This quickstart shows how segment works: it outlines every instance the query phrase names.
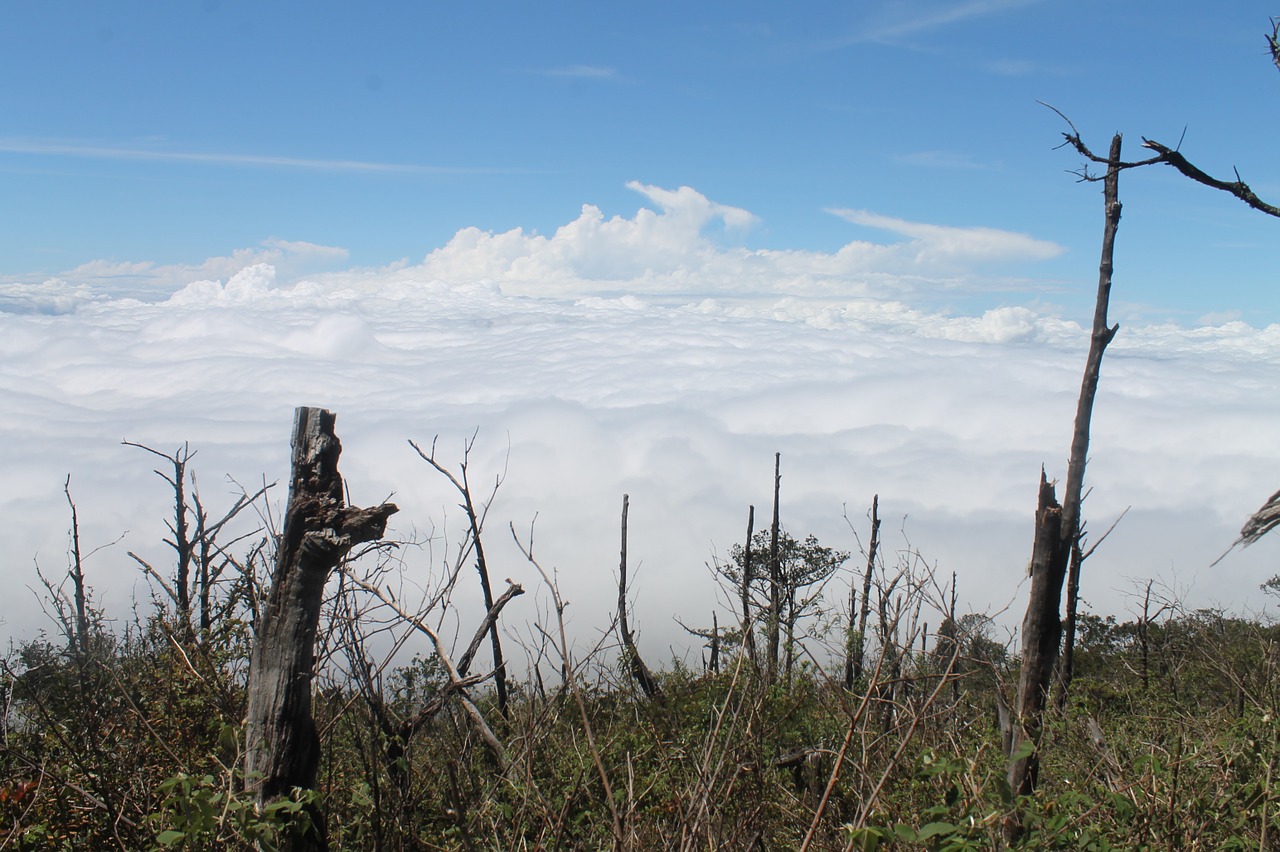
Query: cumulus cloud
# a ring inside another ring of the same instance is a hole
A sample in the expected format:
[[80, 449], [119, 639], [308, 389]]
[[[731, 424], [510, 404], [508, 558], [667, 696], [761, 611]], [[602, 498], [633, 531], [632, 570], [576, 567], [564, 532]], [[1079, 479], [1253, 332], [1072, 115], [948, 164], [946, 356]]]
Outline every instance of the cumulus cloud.
[[458, 232], [448, 244], [430, 253], [415, 271], [423, 277], [457, 283], [489, 281], [511, 294], [572, 297], [623, 291], [728, 298], [773, 295], [843, 298], [871, 296], [882, 299], [931, 290], [990, 287], [983, 273], [988, 266], [1047, 259], [1062, 253], [1060, 245], [1021, 234], [989, 228], [962, 228], [911, 222], [865, 211], [841, 210], [831, 211], [853, 223], [895, 233], [908, 239], [889, 243], [855, 240], [832, 252], [778, 249], [748, 249], [734, 243], [732, 236], [751, 230], [759, 221], [750, 211], [712, 201], [689, 186], [671, 190], [631, 181], [628, 185], [657, 209], [642, 207], [631, 217], [607, 217], [595, 205], [584, 205], [579, 216], [547, 236], [516, 229], [498, 234], [470, 227]]
[[348, 261], [349, 253], [345, 248], [271, 238], [254, 248], [234, 250], [230, 255], [209, 257], [197, 264], [158, 264], [148, 261], [97, 260], [82, 264], [38, 285], [23, 282], [20, 278], [0, 279], [0, 311], [20, 313], [60, 313], [75, 310], [78, 306], [107, 298], [132, 298], [141, 301], [166, 300], [188, 285], [200, 282], [212, 286], [233, 278], [243, 271], [265, 264], [272, 268], [272, 276], [292, 283], [304, 275], [334, 268]]
[[[420, 264], [285, 277], [262, 253], [307, 254], [296, 244], [259, 245], [217, 274], [189, 278], [194, 268], [143, 265], [88, 283], [0, 284], [0, 305], [45, 305], [48, 310], [0, 310], [0, 463], [8, 485], [0, 497], [8, 589], [30, 583], [31, 559], [55, 574], [66, 561], [64, 478], [71, 471], [86, 547], [126, 539], [94, 555], [88, 571], [110, 613], [123, 613], [143, 585], [124, 550], [165, 562], [166, 489], [124, 437], [166, 449], [188, 441], [197, 449], [203, 499], [212, 505], [238, 482], [286, 481], [291, 410], [302, 403], [335, 409], [352, 499], [366, 504], [396, 494], [399, 531], [457, 529], [456, 499], [413, 456], [404, 439], [439, 440], [442, 453], [460, 454], [463, 441], [480, 428], [471, 470], [478, 482], [510, 468], [491, 516], [492, 530], [536, 522], [539, 557], [559, 572], [577, 636], [608, 624], [620, 494], [630, 493], [637, 618], [645, 645], [659, 659], [685, 638], [669, 619], [708, 621], [717, 593], [704, 563], [741, 538], [747, 505], [769, 503], [773, 452], [783, 452], [783, 520], [792, 531], [853, 548], [843, 514], [857, 519], [876, 493], [891, 529], [889, 552], [916, 547], [944, 573], [958, 572], [962, 607], [994, 610], [1019, 599], [1040, 465], [1062, 477], [1088, 334], [1079, 323], [1019, 304], [992, 304], [968, 316], [940, 310], [915, 298], [901, 255], [948, 251], [951, 264], [1048, 255], [1052, 246], [1022, 235], [917, 224], [864, 213], [858, 219], [907, 238], [905, 244], [851, 244], [836, 252], [745, 250], [704, 233], [708, 225], [750, 226], [750, 215], [689, 191], [636, 186], [654, 209], [609, 219], [593, 207], [549, 236], [464, 230]], [[1193, 603], [1250, 604], [1275, 552], [1266, 541], [1208, 571], [1245, 516], [1280, 484], [1280, 450], [1272, 439], [1280, 408], [1280, 330], [1230, 322], [1209, 327], [1125, 326], [1108, 351], [1096, 413], [1087, 510], [1092, 530], [1135, 508], [1086, 568], [1084, 596], [1097, 610], [1124, 613], [1127, 577], [1168, 576], [1193, 587]], [[537, 584], [507, 536], [494, 532], [489, 556], [500, 576]], [[440, 569], [435, 555], [407, 553], [410, 582], [427, 586]], [[40, 627], [35, 607], [12, 607], [4, 614], [15, 633]], [[166, 298], [135, 299], [138, 274]], [[325, 263], [341, 262], [338, 250], [320, 249]], [[52, 309], [65, 296], [78, 310]]]

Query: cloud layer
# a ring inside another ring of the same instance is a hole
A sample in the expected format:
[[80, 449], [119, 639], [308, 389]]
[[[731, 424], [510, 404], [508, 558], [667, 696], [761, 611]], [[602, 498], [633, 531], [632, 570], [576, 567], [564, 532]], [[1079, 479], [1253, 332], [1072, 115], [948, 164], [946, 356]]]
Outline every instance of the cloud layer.
[[[291, 410], [302, 403], [335, 409], [353, 499], [366, 504], [396, 493], [399, 533], [457, 531], [455, 500], [406, 444], [439, 436], [441, 456], [459, 458], [464, 441], [478, 429], [471, 471], [478, 482], [507, 473], [490, 517], [495, 571], [534, 586], [533, 575], [511, 544], [508, 522], [525, 531], [536, 516], [537, 555], [559, 571], [577, 631], [586, 640], [609, 618], [621, 494], [629, 492], [637, 619], [648, 650], [660, 658], [685, 642], [671, 618], [707, 622], [718, 595], [704, 564], [742, 538], [748, 504], [768, 504], [774, 451], [783, 452], [783, 520], [790, 530], [853, 549], [844, 513], [857, 525], [877, 492], [893, 549], [915, 547], [946, 576], [958, 572], [962, 607], [1019, 611], [1037, 476], [1063, 476], [1087, 334], [1077, 323], [1033, 307], [1004, 303], [967, 317], [924, 307], [920, 294], [977, 282], [1007, 258], [1051, 257], [1058, 248], [1031, 236], [906, 222], [870, 213], [847, 213], [849, 220], [899, 236], [898, 243], [853, 242], [833, 253], [744, 249], [733, 236], [756, 222], [750, 212], [715, 203], [694, 190], [632, 185], [650, 204], [631, 217], [606, 217], [592, 205], [552, 234], [464, 230], [416, 264], [342, 271], [343, 250], [281, 241], [189, 268], [120, 264], [85, 267], [43, 283], [0, 282], [0, 461], [8, 486], [0, 497], [8, 588], [33, 585], [32, 558], [51, 576], [65, 570], [67, 513], [61, 486], [70, 472], [87, 548], [126, 538], [92, 556], [88, 571], [111, 613], [122, 616], [141, 583], [124, 550], [164, 563], [165, 492], [149, 457], [119, 443], [125, 438], [168, 450], [190, 440], [206, 501], [215, 502], [240, 483], [286, 479]], [[1280, 450], [1272, 439], [1280, 410], [1280, 330], [1230, 323], [1214, 327], [1152, 326], [1122, 330], [1107, 356], [1096, 415], [1086, 515], [1098, 533], [1130, 505], [1130, 515], [1087, 565], [1083, 594], [1095, 608], [1123, 613], [1134, 579], [1158, 576], [1198, 605], [1260, 606], [1257, 584], [1270, 575], [1268, 542], [1208, 570], [1248, 513], [1280, 484]], [[18, 590], [2, 613], [14, 633], [41, 625], [33, 598]], [[444, 544], [408, 554], [412, 581], [427, 585], [445, 555]]]

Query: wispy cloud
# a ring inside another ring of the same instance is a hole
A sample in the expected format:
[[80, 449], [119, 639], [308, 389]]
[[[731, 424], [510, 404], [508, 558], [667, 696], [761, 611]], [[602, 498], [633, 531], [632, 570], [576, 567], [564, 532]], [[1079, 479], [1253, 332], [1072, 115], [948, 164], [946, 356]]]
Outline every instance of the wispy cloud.
[[974, 18], [998, 14], [1032, 4], [1039, 0], [966, 0], [962, 2], [892, 2], [883, 6], [879, 14], [872, 17], [865, 27], [843, 42], [844, 45], [862, 42], [888, 41], [929, 31]]
[[1042, 260], [1058, 256], [1064, 251], [1063, 247], [1053, 242], [1037, 239], [1025, 234], [986, 227], [958, 227], [912, 222], [863, 210], [830, 209], [829, 212], [855, 224], [887, 231], [907, 237], [930, 254], [963, 258], [973, 261], [1005, 261], [1019, 259]]
[[997, 75], [1011, 77], [1022, 77], [1034, 75], [1044, 75], [1058, 77], [1066, 76], [1070, 73], [1064, 67], [1048, 65], [1031, 60], [1005, 59], [997, 59], [985, 63], [983, 67], [989, 72]]
[[338, 159], [327, 159], [213, 152], [190, 152], [94, 145], [14, 138], [0, 138], [0, 153], [28, 154], [71, 158], [184, 163], [209, 165], [284, 168], [319, 171], [412, 174], [452, 174], [496, 171], [491, 169], [448, 167]]
[[987, 171], [995, 169], [995, 165], [974, 160], [966, 155], [948, 151], [923, 151], [912, 153], [907, 153], [894, 157], [896, 161], [904, 164], [934, 168], [965, 170], [980, 170]]
[[618, 78], [617, 70], [611, 67], [588, 65], [573, 65], [541, 70], [534, 72], [543, 76], [563, 78], [598, 79]]

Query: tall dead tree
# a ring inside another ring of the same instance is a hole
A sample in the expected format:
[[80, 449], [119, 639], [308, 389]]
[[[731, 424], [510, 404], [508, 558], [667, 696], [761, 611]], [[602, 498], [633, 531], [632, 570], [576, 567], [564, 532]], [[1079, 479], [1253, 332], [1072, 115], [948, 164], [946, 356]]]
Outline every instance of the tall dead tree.
[[[1042, 468], [1036, 514], [1033, 552], [1029, 568], [1032, 579], [1031, 595], [1022, 628], [1022, 656], [1016, 710], [1005, 738], [1009, 753], [1008, 781], [1014, 795], [1030, 795], [1038, 783], [1040, 757], [1037, 750], [1040, 744], [1049, 686], [1062, 635], [1062, 624], [1059, 613], [1066, 563], [1060, 556], [1062, 531], [1064, 527], [1062, 506], [1057, 502], [1054, 484], [1048, 481]], [[1009, 840], [1015, 839], [1021, 833], [1021, 824], [1015, 815], [1007, 829]]]
[[742, 632], [748, 655], [753, 664], [756, 662], [756, 648], [753, 619], [751, 612], [751, 598], [750, 591], [753, 580], [752, 540], [754, 533], [755, 510], [754, 505], [750, 505], [747, 524], [746, 539], [743, 550], [744, 555], [740, 588], [741, 602], [743, 619], [742, 624]]
[[[490, 580], [490, 574], [482, 541], [482, 532], [492, 500], [503, 479], [501, 475], [497, 477], [488, 501], [478, 506], [473, 498], [469, 475], [470, 453], [475, 441], [475, 435], [464, 446], [463, 460], [460, 465], [460, 476], [455, 476], [435, 459], [435, 440], [428, 455], [414, 440], [408, 442], [418, 455], [451, 483], [462, 499], [460, 505], [467, 517], [469, 528], [468, 546], [474, 552], [476, 568], [480, 583], [486, 612], [492, 611], [495, 603]], [[490, 626], [489, 638], [492, 653], [495, 691], [499, 713], [504, 719], [508, 719], [508, 694], [505, 663], [501, 645], [499, 626], [496, 620]]]
[[[300, 407], [295, 410], [289, 496], [275, 562], [271, 588], [251, 654], [248, 688], [245, 767], [248, 783], [262, 802], [288, 795], [295, 788], [314, 789], [321, 747], [311, 712], [315, 643], [324, 589], [330, 575], [353, 547], [382, 538], [388, 518], [398, 510], [391, 502], [365, 509], [344, 505], [343, 482], [337, 468], [341, 445], [334, 431], [335, 414], [320, 408]], [[314, 830], [296, 841], [295, 849], [324, 849], [328, 847], [321, 812], [311, 812]]]
[[[1071, 132], [1063, 134], [1066, 145], [1070, 145], [1086, 159], [1086, 166], [1076, 173], [1082, 181], [1103, 181], [1105, 196], [1110, 197], [1108, 187], [1117, 184], [1119, 171], [1151, 165], [1165, 164], [1197, 183], [1225, 192], [1239, 199], [1252, 209], [1280, 218], [1280, 208], [1264, 201], [1235, 173], [1235, 181], [1224, 181], [1210, 175], [1192, 163], [1178, 150], [1144, 137], [1142, 146], [1156, 155], [1143, 160], [1127, 162], [1120, 160], [1119, 134], [1113, 139], [1112, 150], [1106, 158], [1100, 157], [1086, 146], [1074, 125], [1060, 112], [1055, 110], [1071, 127]], [[1080, 553], [1080, 532], [1079, 501], [1075, 501], [1075, 516], [1064, 518], [1072, 524], [1064, 529], [1064, 535], [1072, 535], [1076, 553], [1065, 556], [1070, 560], [1068, 607], [1064, 647], [1073, 646], [1074, 640], [1080, 565], [1087, 554]], [[1273, 516], [1280, 517], [1275, 510], [1280, 491], [1248, 519], [1235, 544], [1249, 545], [1270, 528], [1268, 521]], [[1109, 273], [1120, 209], [1117, 193], [1114, 204], [1115, 223], [1111, 222], [1111, 209], [1108, 201], [1108, 229], [1104, 233], [1103, 262], [1109, 287]], [[1064, 703], [1072, 675], [1069, 665], [1062, 672], [1059, 703]], [[1068, 494], [1064, 495], [1064, 517], [1070, 508], [1073, 480], [1068, 472]], [[1090, 173], [1088, 163], [1106, 166], [1106, 173], [1099, 175]], [[1095, 313], [1094, 338], [1099, 334], [1098, 317]], [[1273, 32], [1268, 38], [1269, 45], [1274, 42], [1276, 29], [1273, 20]], [[1077, 466], [1083, 471], [1084, 459], [1080, 458]], [[1080, 423], [1078, 414], [1076, 439], [1078, 439]], [[1073, 440], [1072, 465], [1076, 465]], [[1090, 355], [1092, 360], [1096, 346], [1091, 346]], [[1079, 487], [1082, 478], [1074, 482], [1074, 487]], [[1102, 316], [1105, 328], [1105, 311]], [[1100, 300], [1102, 283], [1100, 276]], [[1087, 421], [1085, 439], [1087, 445]]]
[[780, 451], [775, 456], [775, 463], [770, 553], [769, 559], [770, 581], [770, 610], [767, 621], [768, 675], [770, 682], [775, 681], [780, 657], [780, 630], [782, 614], [782, 601], [783, 581], [779, 557], [780, 511]]
[[167, 595], [174, 604], [178, 622], [190, 639], [193, 605], [198, 602], [201, 637], [207, 637], [219, 615], [224, 615], [234, 607], [236, 595], [231, 595], [220, 604], [220, 613], [215, 613], [213, 590], [227, 568], [236, 563], [226, 548], [248, 535], [256, 535], [259, 530], [243, 533], [232, 542], [220, 542], [218, 538], [226, 527], [273, 486], [265, 484], [253, 495], [242, 489], [241, 494], [219, 520], [212, 520], [201, 499], [195, 472], [188, 467], [195, 454], [186, 442], [171, 454], [134, 441], [124, 440], [123, 445], [138, 448], [165, 460], [172, 469], [172, 476], [159, 468], [153, 471], [169, 485], [173, 495], [174, 519], [165, 523], [172, 537], [162, 539], [175, 553], [174, 575], [168, 580], [147, 561], [132, 551], [127, 553]]
[[[1122, 137], [1118, 133], [1112, 139], [1104, 182], [1105, 220], [1092, 334], [1077, 406], [1067, 478], [1061, 505], [1056, 500], [1055, 490], [1042, 468], [1032, 558], [1029, 568], [1032, 581], [1031, 595], [1022, 628], [1022, 667], [1010, 746], [1009, 784], [1016, 796], [1032, 793], [1038, 780], [1040, 739], [1048, 694], [1062, 639], [1060, 608], [1063, 585], [1070, 565], [1080, 566], [1069, 557], [1079, 543], [1080, 513], [1093, 407], [1098, 385], [1103, 354], [1120, 327], [1108, 325], [1108, 306], [1114, 266], [1114, 245], [1121, 213], [1118, 191]], [[1012, 825], [1009, 834], [1016, 836], [1021, 826]], [[1020, 746], [1027, 741], [1034, 746], [1029, 752]], [[1078, 576], [1071, 581], [1078, 586]]]
[[75, 628], [71, 643], [80, 660], [87, 660], [88, 649], [89, 623], [85, 580], [84, 576], [78, 524], [78, 512], [69, 488], [70, 474], [68, 474], [63, 487], [71, 513], [71, 523], [72, 563], [68, 572], [73, 584]]
[[856, 620], [854, 615], [856, 591], [851, 582], [849, 634], [845, 675], [845, 688], [852, 688], [853, 684], [861, 679], [864, 665], [866, 628], [870, 610], [870, 596], [879, 543], [880, 519], [878, 515], [878, 494], [875, 494], [871, 510], [871, 531], [863, 580], [861, 607]]
[[621, 519], [621, 548], [618, 587], [619, 591], [618, 608], [618, 621], [624, 656], [629, 670], [648, 698], [660, 702], [662, 698], [660, 687], [649, 669], [643, 661], [635, 645], [634, 636], [629, 627], [627, 616], [628, 607], [626, 595], [629, 496], [624, 494], [623, 499]]

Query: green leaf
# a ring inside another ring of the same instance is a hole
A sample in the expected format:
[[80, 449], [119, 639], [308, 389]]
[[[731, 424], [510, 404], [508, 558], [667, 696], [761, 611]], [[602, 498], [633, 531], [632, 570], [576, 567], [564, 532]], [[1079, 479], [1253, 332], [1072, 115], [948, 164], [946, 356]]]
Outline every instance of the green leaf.
[[171, 829], [161, 832], [156, 839], [159, 844], [166, 847], [174, 845], [184, 840], [186, 836], [184, 832]]
[[900, 839], [906, 842], [916, 842], [918, 839], [918, 832], [910, 826], [905, 824], [898, 824], [894, 826], [894, 831]]
[[952, 834], [957, 831], [957, 826], [947, 822], [931, 822], [921, 827], [916, 834], [916, 841], [922, 841], [932, 837], [943, 835]]

